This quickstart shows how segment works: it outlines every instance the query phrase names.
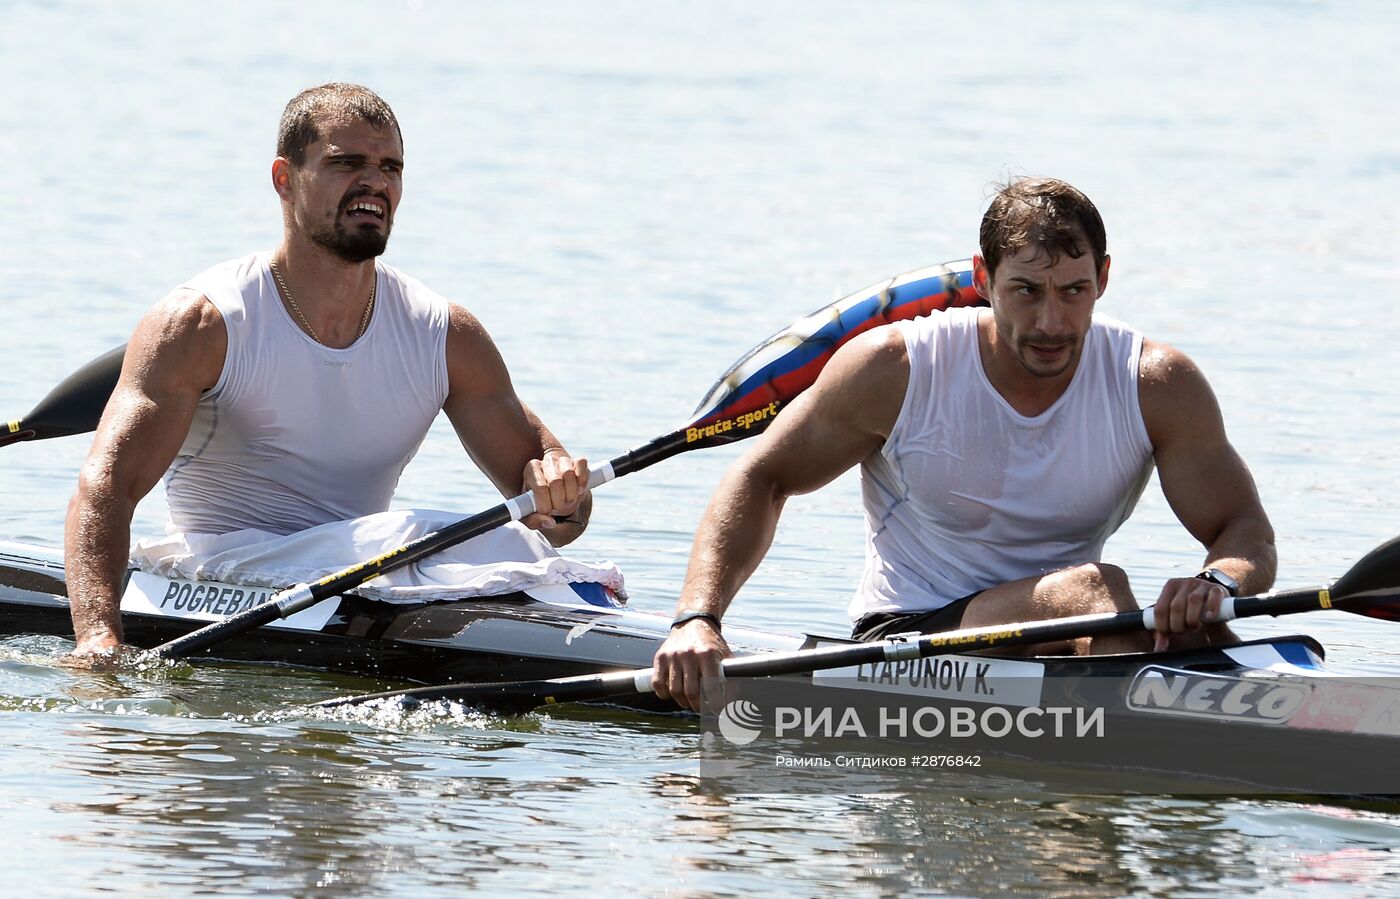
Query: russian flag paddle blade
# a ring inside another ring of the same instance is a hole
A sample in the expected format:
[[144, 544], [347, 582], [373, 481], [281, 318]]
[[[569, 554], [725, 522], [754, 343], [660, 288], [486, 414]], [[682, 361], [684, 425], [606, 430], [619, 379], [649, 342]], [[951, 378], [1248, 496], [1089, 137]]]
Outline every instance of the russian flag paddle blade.
[[715, 383], [697, 409], [694, 424], [699, 439], [712, 443], [732, 442], [765, 429], [783, 407], [815, 382], [820, 371], [840, 347], [856, 336], [878, 326], [958, 306], [985, 305], [973, 287], [971, 259], [966, 259], [913, 270], [849, 295], [811, 313], [767, 339], [743, 356]]

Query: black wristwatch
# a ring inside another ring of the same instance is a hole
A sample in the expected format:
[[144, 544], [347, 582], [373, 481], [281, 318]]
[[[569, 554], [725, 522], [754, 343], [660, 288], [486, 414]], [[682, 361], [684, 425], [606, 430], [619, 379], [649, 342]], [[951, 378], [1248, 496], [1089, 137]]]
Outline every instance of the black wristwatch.
[[692, 620], [701, 619], [709, 621], [717, 631], [722, 630], [720, 618], [714, 614], [703, 610], [690, 610], [681, 613], [674, 619], [670, 626], [672, 630], [685, 624]]
[[1204, 569], [1193, 577], [1204, 580], [1224, 587], [1231, 597], [1237, 597], [1239, 593], [1239, 585], [1237, 581], [1219, 569], [1212, 567]]

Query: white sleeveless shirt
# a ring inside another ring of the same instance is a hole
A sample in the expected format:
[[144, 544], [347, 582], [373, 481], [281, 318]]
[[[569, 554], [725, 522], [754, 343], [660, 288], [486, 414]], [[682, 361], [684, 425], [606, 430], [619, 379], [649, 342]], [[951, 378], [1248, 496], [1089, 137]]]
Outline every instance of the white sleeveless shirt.
[[368, 328], [349, 348], [334, 349], [315, 342], [293, 321], [279, 296], [264, 252], [218, 265], [182, 285], [209, 298], [223, 318], [229, 345], [217, 384], [202, 396], [187, 437], [164, 478], [172, 532], [221, 534], [250, 527], [284, 535], [332, 521], [358, 517], [387, 509], [402, 470], [416, 452], [447, 395], [446, 341], [450, 306], [445, 299], [387, 265], [376, 263], [376, 302]]
[[981, 363], [977, 322], [986, 310], [959, 308], [896, 324], [905, 339], [911, 373], [900, 414], [882, 450], [862, 464], [862, 488], [867, 528], [865, 572], [849, 610], [854, 621], [869, 613], [929, 612], [975, 592], [1010, 581], [1098, 560], [1107, 539], [1129, 517], [1153, 469], [1152, 449], [1138, 400], [1138, 369], [1143, 335], [1118, 322], [1096, 315], [1084, 341], [1080, 362], [1065, 393], [1044, 413], [1030, 418], [1015, 411], [991, 384]]

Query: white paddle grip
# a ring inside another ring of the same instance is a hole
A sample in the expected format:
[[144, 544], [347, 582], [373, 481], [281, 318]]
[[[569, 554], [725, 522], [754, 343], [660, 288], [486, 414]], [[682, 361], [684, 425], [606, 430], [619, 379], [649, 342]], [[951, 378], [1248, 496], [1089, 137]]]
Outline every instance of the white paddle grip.
[[596, 467], [590, 466], [588, 482], [588, 489], [591, 490], [617, 478], [611, 461], [602, 463]]
[[[1235, 597], [1227, 596], [1221, 603], [1219, 616], [1210, 623], [1224, 622], [1233, 620], [1237, 617]], [[1145, 630], [1155, 630], [1155, 607], [1149, 607], [1142, 610], [1143, 626]]]
[[[537, 507], [534, 494], [526, 492], [506, 500], [504, 504], [507, 508], [513, 521], [518, 521], [537, 511]], [[588, 489], [593, 489], [615, 479], [616, 475], [611, 462], [604, 462], [596, 468], [590, 467]]]
[[513, 521], [518, 521], [536, 511], [536, 503], [533, 493], [524, 493], [506, 500], [505, 504]]

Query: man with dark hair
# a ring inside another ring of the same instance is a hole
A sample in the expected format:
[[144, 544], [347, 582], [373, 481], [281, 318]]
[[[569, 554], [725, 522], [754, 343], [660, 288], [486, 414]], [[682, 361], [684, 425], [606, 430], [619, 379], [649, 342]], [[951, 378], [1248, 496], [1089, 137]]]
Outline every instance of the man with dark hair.
[[363, 86], [334, 83], [306, 90], [287, 104], [270, 173], [283, 210], [284, 237], [277, 249], [224, 263], [187, 281], [145, 314], [128, 346], [119, 383], [105, 412], [69, 508], [65, 538], [67, 578], [79, 658], [109, 653], [121, 643], [119, 604], [135, 504], [164, 476], [173, 533], [218, 536], [245, 531], [282, 535], [385, 511], [404, 465], [412, 458], [439, 410], [446, 412], [468, 453], [504, 495], [533, 491], [539, 512], [524, 519], [558, 547], [576, 538], [587, 524], [587, 462], [572, 458], [517, 395], [494, 343], [475, 316], [375, 258], [384, 252], [402, 192], [403, 152], [398, 123], [385, 101]]
[[1276, 572], [1273, 532], [1247, 468], [1226, 437], [1218, 403], [1204, 376], [1183, 353], [1094, 312], [1108, 282], [1110, 263], [1102, 220], [1089, 198], [1063, 181], [1022, 178], [999, 189], [982, 221], [973, 281], [991, 308], [956, 309], [871, 330], [839, 350], [811, 388], [790, 406], [725, 477], [701, 521], [671, 636], [655, 656], [655, 691], [693, 709], [701, 707], [728, 651], [720, 632], [720, 617], [768, 549], [786, 498], [815, 490], [859, 463], [867, 526], [866, 568], [850, 608], [857, 639], [1139, 608], [1123, 570], [1099, 561], [1105, 541], [1127, 519], [1156, 465], [1164, 493], [1183, 525], [1207, 550], [1200, 575], [1168, 579], [1155, 602], [1156, 635], [1106, 636], [1028, 647], [1024, 652], [1120, 652], [1234, 640], [1224, 623], [1210, 624], [1227, 594], [1267, 590]]
[[392, 129], [402, 151], [402, 133], [393, 111], [385, 101], [372, 91], [360, 85], [333, 82], [304, 90], [287, 103], [279, 123], [276, 154], [298, 166], [305, 165], [307, 149], [321, 136], [320, 130], [326, 123], [337, 120], [361, 120], [380, 130]]

